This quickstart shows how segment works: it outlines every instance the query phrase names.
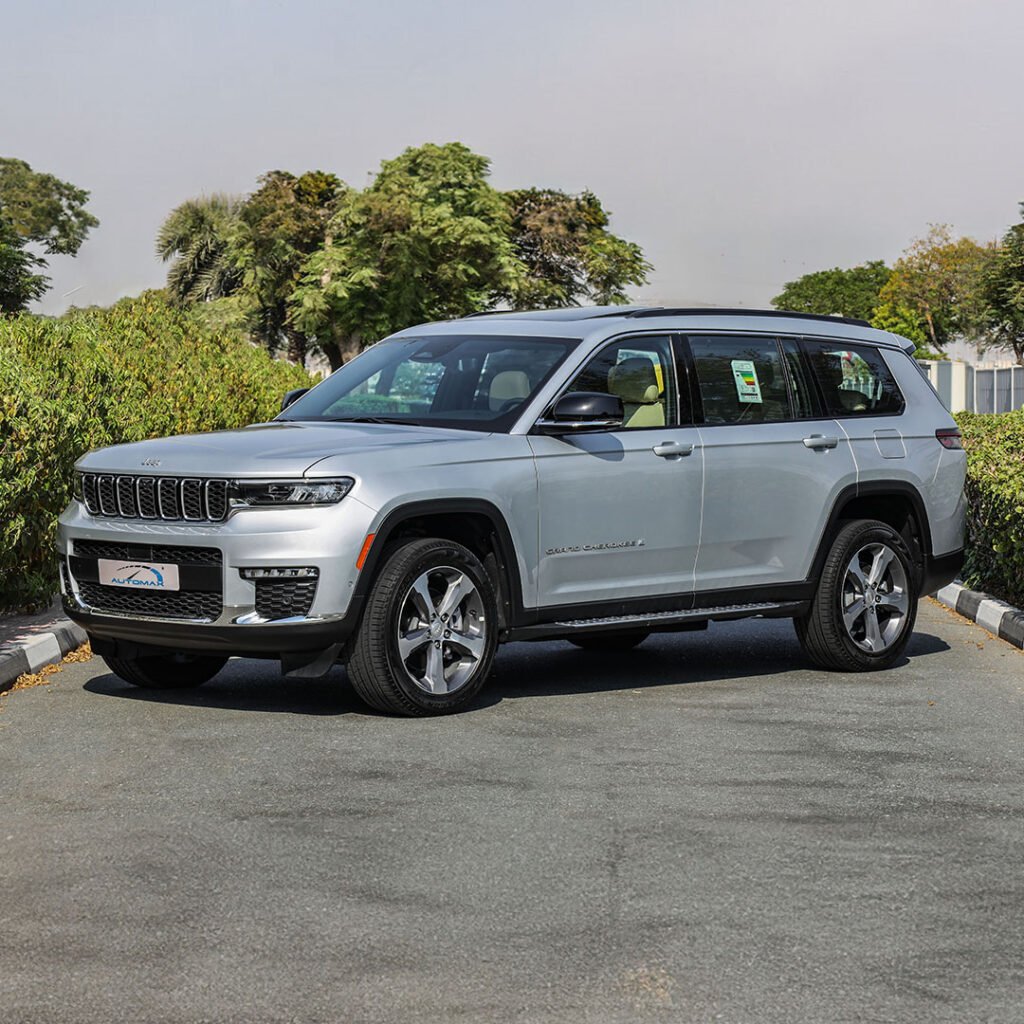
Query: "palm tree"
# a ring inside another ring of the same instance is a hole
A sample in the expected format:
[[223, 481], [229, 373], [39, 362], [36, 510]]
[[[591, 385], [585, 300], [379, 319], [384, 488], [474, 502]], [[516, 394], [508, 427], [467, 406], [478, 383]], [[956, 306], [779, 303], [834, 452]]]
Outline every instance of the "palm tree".
[[173, 261], [168, 273], [167, 286], [172, 297], [180, 303], [210, 300], [231, 294], [240, 285], [241, 275], [229, 257], [229, 246], [243, 200], [231, 195], [217, 193], [187, 200], [172, 211], [161, 226], [156, 241], [156, 253], [164, 262]]

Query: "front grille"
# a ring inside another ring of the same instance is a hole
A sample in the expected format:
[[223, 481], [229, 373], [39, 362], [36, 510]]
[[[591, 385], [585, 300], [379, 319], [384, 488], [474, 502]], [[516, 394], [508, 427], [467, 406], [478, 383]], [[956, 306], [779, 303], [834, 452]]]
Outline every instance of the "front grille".
[[82, 495], [87, 509], [91, 514], [117, 518], [133, 518], [220, 522], [226, 518], [228, 510], [228, 481], [223, 479], [211, 479], [141, 476], [82, 473]]
[[306, 616], [309, 612], [315, 595], [317, 580], [257, 580], [255, 584], [256, 591], [255, 610], [263, 619], [277, 619], [295, 616]]
[[172, 619], [183, 619], [213, 621], [221, 614], [222, 598], [219, 591], [141, 592], [134, 589], [105, 586], [92, 582], [80, 581], [78, 585], [79, 594], [83, 602], [95, 611], [131, 616], [145, 616]]
[[222, 562], [222, 554], [219, 549], [202, 547], [136, 544], [87, 540], [73, 540], [73, 554], [78, 557], [102, 559], [133, 559], [158, 563], [165, 563], [221, 566]]

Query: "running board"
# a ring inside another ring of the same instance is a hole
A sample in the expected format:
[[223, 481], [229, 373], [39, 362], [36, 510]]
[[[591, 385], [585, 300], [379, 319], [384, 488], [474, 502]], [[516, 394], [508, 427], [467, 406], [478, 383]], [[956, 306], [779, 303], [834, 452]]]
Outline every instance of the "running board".
[[790, 617], [801, 613], [806, 607], [806, 602], [789, 601], [737, 604], [619, 616], [575, 619], [538, 623], [509, 630], [508, 640], [529, 640], [571, 636], [587, 633], [619, 631], [671, 631], [675, 629], [698, 628], [710, 621], [725, 621], [753, 617]]

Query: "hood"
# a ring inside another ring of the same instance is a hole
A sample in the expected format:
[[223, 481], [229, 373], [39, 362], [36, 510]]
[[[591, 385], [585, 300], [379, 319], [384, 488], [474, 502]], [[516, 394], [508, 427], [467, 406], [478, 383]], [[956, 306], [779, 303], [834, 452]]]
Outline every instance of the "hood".
[[300, 477], [322, 459], [408, 445], [449, 444], [479, 440], [480, 433], [448, 429], [386, 424], [323, 423], [289, 421], [260, 424], [239, 429], [164, 438], [113, 446], [90, 453], [79, 460], [78, 468], [96, 472], [115, 472], [127, 474], [151, 473], [155, 475], [245, 478], [269, 478]]

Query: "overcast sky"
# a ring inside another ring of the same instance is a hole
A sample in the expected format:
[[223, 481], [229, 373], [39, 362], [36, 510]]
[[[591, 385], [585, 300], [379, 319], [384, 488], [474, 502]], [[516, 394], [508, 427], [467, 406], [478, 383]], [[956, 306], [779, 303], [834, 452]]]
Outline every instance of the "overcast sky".
[[207, 191], [247, 192], [268, 168], [333, 170], [352, 185], [364, 185], [382, 160], [421, 142], [459, 140], [491, 158], [495, 185], [593, 189], [613, 213], [613, 230], [640, 243], [657, 269], [637, 299], [661, 303], [766, 304], [784, 282], [811, 270], [881, 258], [891, 261], [933, 221], [981, 239], [993, 238], [1015, 220], [1024, 191], [1024, 4], [1018, 0], [593, 0], [578, 3], [559, 0], [373, 0], [365, 2], [209, 0], [4, 1], [0, 13], [0, 155], [14, 155], [91, 191], [90, 208], [101, 220], [77, 258], [52, 258], [53, 289], [38, 308], [45, 312], [113, 300], [163, 282], [164, 272], [152, 249], [159, 223], [177, 202]]

